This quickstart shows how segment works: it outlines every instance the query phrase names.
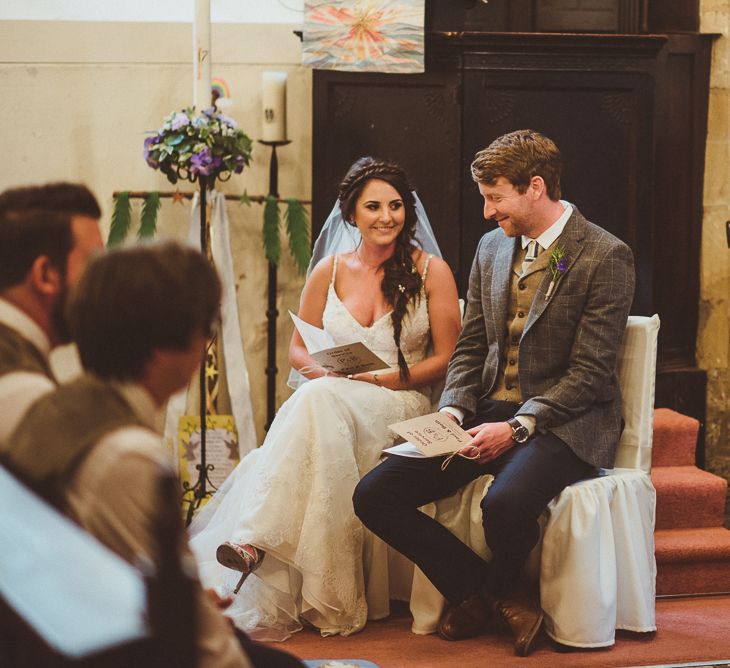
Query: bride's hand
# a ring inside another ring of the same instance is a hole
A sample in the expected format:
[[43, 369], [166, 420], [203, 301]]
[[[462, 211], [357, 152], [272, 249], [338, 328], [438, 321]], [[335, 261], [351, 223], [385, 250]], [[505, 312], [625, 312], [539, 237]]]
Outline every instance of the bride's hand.
[[347, 375], [348, 379], [361, 381], [366, 382], [382, 387], [387, 387], [383, 381], [382, 375], [378, 372], [371, 373], [367, 372], [365, 373], [353, 374]]

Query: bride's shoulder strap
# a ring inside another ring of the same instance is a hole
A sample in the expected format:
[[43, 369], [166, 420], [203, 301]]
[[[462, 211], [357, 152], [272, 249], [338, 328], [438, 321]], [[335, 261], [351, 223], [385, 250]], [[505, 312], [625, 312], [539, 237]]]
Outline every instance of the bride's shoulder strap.
[[428, 254], [428, 255], [424, 264], [424, 267], [422, 275], [422, 281], [424, 285], [427, 277], [427, 275], [429, 266], [431, 259], [435, 256], [432, 254]]
[[334, 286], [336, 276], [337, 266], [339, 257], [336, 253], [333, 257], [333, 264], [330, 284]]

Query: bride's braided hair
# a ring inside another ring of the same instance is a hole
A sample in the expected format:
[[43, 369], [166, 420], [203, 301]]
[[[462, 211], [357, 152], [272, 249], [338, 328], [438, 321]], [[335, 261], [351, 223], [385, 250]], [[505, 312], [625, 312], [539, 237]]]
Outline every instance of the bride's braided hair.
[[368, 181], [378, 179], [389, 183], [398, 193], [404, 204], [405, 216], [405, 225], [397, 237], [393, 254], [381, 265], [384, 271], [384, 275], [381, 285], [382, 293], [392, 307], [391, 319], [401, 379], [408, 380], [410, 376], [408, 366], [400, 346], [402, 321], [407, 311], [409, 302], [417, 303], [422, 285], [422, 279], [412, 259], [412, 254], [417, 217], [413, 192], [405, 171], [395, 163], [377, 160], [371, 157], [362, 157], [354, 163], [340, 184], [338, 197], [343, 218], [349, 224], [355, 226], [354, 214], [357, 201]]

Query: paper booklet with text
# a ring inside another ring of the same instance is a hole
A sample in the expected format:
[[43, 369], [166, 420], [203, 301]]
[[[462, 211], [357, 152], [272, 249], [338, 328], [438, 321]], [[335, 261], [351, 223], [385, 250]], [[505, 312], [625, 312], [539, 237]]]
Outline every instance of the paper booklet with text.
[[343, 345], [336, 345], [329, 333], [322, 329], [304, 321], [296, 315], [288, 311], [299, 333], [303, 340], [309, 354], [313, 358], [325, 369], [345, 375], [376, 371], [389, 368], [389, 365], [373, 352], [361, 341], [356, 341]]
[[430, 457], [453, 453], [461, 449], [472, 441], [472, 437], [447, 415], [441, 411], [389, 425], [389, 428], [404, 438], [405, 442], [386, 449], [383, 451], [404, 456], [419, 457]]

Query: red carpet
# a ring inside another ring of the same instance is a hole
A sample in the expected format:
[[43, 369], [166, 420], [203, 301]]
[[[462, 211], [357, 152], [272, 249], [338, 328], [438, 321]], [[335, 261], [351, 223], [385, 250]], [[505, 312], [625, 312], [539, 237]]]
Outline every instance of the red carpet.
[[695, 450], [699, 424], [696, 420], [667, 409], [655, 409], [652, 480], [657, 492], [655, 547], [657, 566], [657, 595], [730, 592], [730, 531], [723, 527], [725, 504], [728, 485], [725, 479], [697, 468], [694, 464]]
[[306, 629], [278, 646], [304, 659], [368, 659], [382, 668], [472, 668], [513, 666], [558, 667], [622, 667], [730, 660], [730, 595], [687, 599], [664, 599], [657, 602], [657, 633], [647, 635], [618, 632], [615, 646], [610, 648], [566, 653], [558, 653], [546, 637], [540, 638], [532, 655], [526, 658], [515, 657], [507, 636], [487, 636], [460, 642], [447, 642], [435, 636], [416, 636], [410, 632], [410, 615], [400, 604], [388, 620], [370, 623], [361, 633], [348, 637], [321, 638], [316, 632]]

